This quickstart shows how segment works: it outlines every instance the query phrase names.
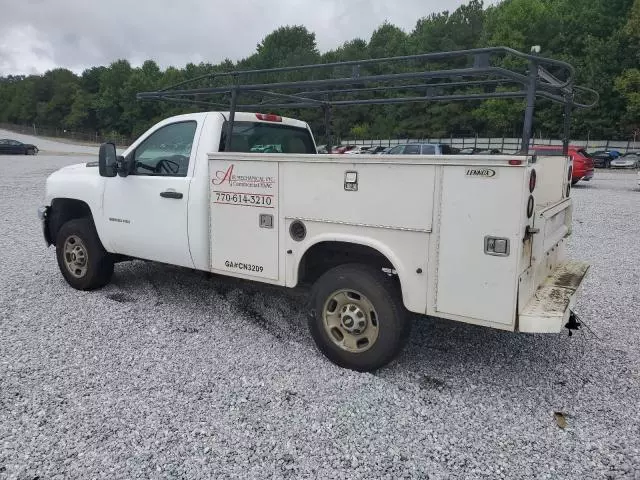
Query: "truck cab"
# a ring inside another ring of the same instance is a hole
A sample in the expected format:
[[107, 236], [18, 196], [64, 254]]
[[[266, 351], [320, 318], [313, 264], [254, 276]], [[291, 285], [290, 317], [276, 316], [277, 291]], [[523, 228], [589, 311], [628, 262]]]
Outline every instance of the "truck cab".
[[[88, 167], [83, 164], [67, 167], [53, 174], [47, 181], [45, 203], [49, 207], [46, 234], [48, 242], [55, 244], [61, 226], [76, 215], [90, 215], [101, 242], [106, 250], [122, 256], [144, 259], [204, 270], [209, 268], [209, 247], [208, 203], [202, 200], [208, 196], [208, 153], [224, 150], [227, 132], [228, 112], [206, 112], [171, 117], [156, 124], [124, 151], [121, 161], [127, 172], [125, 176], [116, 174], [114, 162], [106, 177], [100, 175], [97, 168]], [[316, 149], [313, 137], [307, 123], [278, 116], [249, 113], [235, 113], [231, 150], [238, 152], [287, 153], [315, 154]]]

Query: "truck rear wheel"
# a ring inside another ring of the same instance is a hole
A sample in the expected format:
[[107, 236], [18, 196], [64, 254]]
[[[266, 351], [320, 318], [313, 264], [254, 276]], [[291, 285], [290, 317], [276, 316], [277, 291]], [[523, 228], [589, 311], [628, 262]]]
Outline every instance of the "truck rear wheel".
[[112, 258], [105, 250], [99, 239], [92, 220], [88, 218], [72, 219], [63, 224], [58, 233], [56, 241], [56, 256], [61, 273], [69, 285], [78, 290], [91, 290], [103, 287], [108, 284], [113, 273], [114, 265]]
[[311, 298], [312, 314], [309, 320], [309, 329], [318, 349], [332, 362], [342, 367], [358, 371], [374, 371], [386, 365], [396, 357], [405, 345], [410, 329], [410, 323], [401, 299], [400, 291], [391, 278], [380, 270], [366, 265], [353, 264], [335, 267], [324, 274], [314, 285]]

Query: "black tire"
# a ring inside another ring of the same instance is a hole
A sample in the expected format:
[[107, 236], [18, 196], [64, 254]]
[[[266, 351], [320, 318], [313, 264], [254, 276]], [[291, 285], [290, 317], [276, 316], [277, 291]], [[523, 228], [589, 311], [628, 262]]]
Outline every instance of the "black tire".
[[580, 180], [572, 180], [571, 183], [572, 186], [576, 185], [579, 181]]
[[[92, 290], [100, 288], [109, 283], [113, 274], [114, 264], [112, 257], [104, 248], [97, 234], [93, 221], [89, 218], [81, 218], [71, 220], [63, 224], [58, 233], [56, 241], [56, 256], [61, 273], [69, 285], [78, 290]], [[68, 265], [70, 259], [65, 257], [65, 248], [75, 245], [79, 248], [83, 249], [84, 263], [81, 268], [75, 268], [73, 273]], [[66, 244], [68, 239], [70, 243]]]
[[[379, 269], [365, 265], [355, 264], [347, 264], [333, 268], [320, 277], [313, 286], [311, 298], [311, 313], [308, 324], [310, 332], [319, 350], [331, 361], [341, 367], [363, 372], [374, 371], [388, 364], [401, 352], [407, 341], [410, 331], [410, 321], [402, 301], [400, 289], [394, 280]], [[376, 315], [377, 338], [367, 350], [358, 353], [346, 350], [336, 344], [325, 327], [323, 312], [326, 305], [337, 291], [353, 290], [361, 293], [374, 308]]]

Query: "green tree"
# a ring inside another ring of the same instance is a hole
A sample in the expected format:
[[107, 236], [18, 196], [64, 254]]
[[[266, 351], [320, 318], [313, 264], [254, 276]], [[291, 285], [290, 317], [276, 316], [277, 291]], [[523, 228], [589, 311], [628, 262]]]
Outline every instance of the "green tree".
[[626, 132], [630, 132], [634, 129], [640, 128], [640, 69], [635, 68], [633, 69], [625, 70], [615, 81], [616, 90], [625, 98], [627, 103], [624, 118]]
[[[314, 33], [301, 26], [282, 26], [264, 37], [254, 52], [237, 62], [226, 59], [218, 64], [202, 63], [162, 69], [152, 60], [134, 68], [124, 59], [107, 66], [91, 67], [78, 76], [65, 69], [55, 69], [40, 75], [0, 77], [0, 122], [27, 124], [36, 123], [94, 132], [137, 135], [160, 118], [205, 108], [199, 106], [136, 100], [137, 92], [169, 87], [188, 79], [200, 78], [190, 86], [229, 85], [230, 77], [211, 77], [215, 73], [241, 69], [257, 69], [343, 61], [502, 45], [526, 52], [534, 45], [542, 45], [542, 55], [567, 61], [576, 67], [578, 83], [595, 89], [600, 95], [599, 105], [592, 110], [575, 112], [573, 126], [574, 136], [626, 137], [631, 129], [638, 127], [638, 71], [640, 67], [640, 0], [506, 0], [485, 9], [481, 0], [470, 0], [452, 12], [444, 11], [418, 19], [410, 34], [387, 22], [379, 26], [368, 39], [353, 39], [332, 50], [319, 54]], [[337, 136], [360, 135], [379, 137], [444, 137], [453, 134], [519, 135], [522, 127], [523, 101], [492, 100], [485, 102], [450, 103], [416, 102], [411, 104], [358, 106], [334, 110], [332, 129]], [[467, 61], [426, 62], [417, 61], [373, 66], [345, 67], [336, 72], [323, 69], [251, 76], [247, 81], [268, 82], [323, 78], [333, 75], [353, 76], [352, 92], [345, 94], [328, 94], [334, 100], [355, 98], [363, 84], [357, 81], [357, 76], [425, 69], [466, 67]], [[562, 112], [560, 107], [544, 100], [538, 102], [534, 121], [536, 133], [559, 136], [562, 130]], [[278, 113], [305, 119], [322, 136], [324, 115], [321, 109], [279, 109]], [[376, 92], [378, 99], [400, 94], [422, 96], [443, 90], [436, 85], [440, 80], [430, 80], [430, 87]], [[242, 93], [242, 102], [259, 102], [267, 98], [261, 93]], [[512, 62], [506, 66], [527, 67], [524, 62]], [[219, 96], [216, 101], [227, 105], [229, 97]]]

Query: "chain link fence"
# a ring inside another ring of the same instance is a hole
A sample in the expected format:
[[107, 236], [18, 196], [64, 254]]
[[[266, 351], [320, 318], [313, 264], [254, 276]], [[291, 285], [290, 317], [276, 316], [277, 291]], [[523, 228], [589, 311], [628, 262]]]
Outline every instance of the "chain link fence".
[[[507, 154], [513, 154], [520, 150], [522, 138], [496, 137], [492, 138], [466, 137], [440, 137], [438, 138], [416, 138], [394, 139], [350, 139], [341, 141], [340, 145], [366, 145], [391, 147], [398, 144], [411, 143], [438, 143], [450, 145], [455, 148], [475, 148], [485, 150], [495, 149]], [[623, 154], [628, 152], [640, 150], [640, 141], [629, 140], [625, 141], [581, 139], [571, 140], [570, 144], [584, 147], [588, 152], [603, 150], [616, 150]], [[537, 139], [532, 141], [532, 145], [562, 145], [562, 140], [556, 139]]]
[[[522, 138], [498, 137], [487, 138], [477, 137], [440, 137], [436, 138], [375, 139], [349, 139], [340, 141], [340, 145], [361, 145], [384, 146], [388, 147], [404, 143], [441, 143], [450, 145], [455, 148], [475, 148], [485, 150], [495, 149], [507, 154], [514, 153], [520, 150]], [[122, 147], [130, 145], [134, 139], [115, 133], [106, 135], [95, 132], [78, 131], [49, 126], [4, 124], [0, 123], [0, 128], [22, 134], [62, 139], [94, 145], [98, 145], [107, 141], [115, 142], [117, 146]], [[608, 150], [616, 150], [622, 153], [640, 150], [640, 139], [623, 141], [605, 140], [576, 140], [571, 141], [571, 145], [579, 145], [589, 151]], [[562, 141], [557, 139], [535, 139], [533, 145], [562, 145]]]

